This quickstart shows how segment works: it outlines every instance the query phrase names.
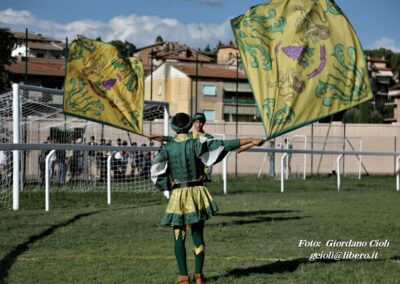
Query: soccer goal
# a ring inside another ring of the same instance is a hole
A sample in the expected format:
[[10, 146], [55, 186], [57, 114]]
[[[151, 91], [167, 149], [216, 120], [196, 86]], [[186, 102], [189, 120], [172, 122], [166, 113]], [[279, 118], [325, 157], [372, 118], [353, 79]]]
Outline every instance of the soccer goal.
[[[65, 190], [82, 192], [93, 191], [107, 191], [107, 161], [111, 162], [112, 191], [147, 192], [155, 190], [150, 178], [150, 163], [159, 145], [145, 137], [102, 124], [66, 115], [63, 112], [63, 91], [61, 90], [14, 84], [12, 92], [8, 92], [0, 95], [0, 138], [2, 144], [12, 143], [16, 145], [24, 145], [24, 149], [11, 151], [0, 148], [1, 179], [0, 188], [0, 202], [5, 207], [11, 207], [11, 201], [13, 209], [18, 209], [19, 205], [17, 193], [23, 190], [39, 191], [44, 189], [46, 173], [46, 157], [48, 158], [50, 187], [52, 192]], [[145, 101], [144, 108], [144, 133], [148, 134], [153, 133], [168, 135], [168, 104], [163, 102]], [[82, 150], [82, 145], [92, 145]], [[52, 147], [53, 143], [55, 151], [50, 155]], [[100, 146], [108, 146], [106, 150]]]

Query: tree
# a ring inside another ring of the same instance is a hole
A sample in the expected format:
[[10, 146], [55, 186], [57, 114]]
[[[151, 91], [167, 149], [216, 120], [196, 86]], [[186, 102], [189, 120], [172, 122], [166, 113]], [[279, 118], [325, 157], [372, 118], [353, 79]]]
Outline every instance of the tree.
[[0, 91], [4, 91], [5, 89], [10, 87], [9, 76], [5, 66], [12, 64], [15, 60], [11, 55], [12, 51], [20, 41], [11, 33], [9, 29], [5, 28], [0, 28]]
[[375, 110], [371, 112], [370, 117], [370, 123], [383, 123], [384, 121], [383, 115], [377, 110]]
[[163, 43], [164, 41], [161, 35], [159, 35], [156, 37], [156, 41], [154, 42], [159, 43]]
[[344, 122], [349, 123], [359, 123], [360, 121], [360, 110], [358, 108], [354, 107], [347, 110], [345, 115], [344, 116]]
[[133, 44], [127, 41], [123, 42], [119, 40], [116, 40], [108, 42], [113, 45], [118, 49], [119, 53], [122, 57], [128, 57], [132, 56], [135, 50], [136, 50], [136, 46]]

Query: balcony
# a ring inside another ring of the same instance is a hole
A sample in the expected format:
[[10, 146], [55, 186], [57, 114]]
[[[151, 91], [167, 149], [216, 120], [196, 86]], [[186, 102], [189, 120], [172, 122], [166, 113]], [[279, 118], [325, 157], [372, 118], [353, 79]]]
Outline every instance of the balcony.
[[237, 101], [238, 103], [239, 104], [255, 104], [255, 99], [253, 98], [238, 98], [236, 101], [236, 98], [224, 98], [223, 101], [223, 103], [230, 104], [236, 104]]

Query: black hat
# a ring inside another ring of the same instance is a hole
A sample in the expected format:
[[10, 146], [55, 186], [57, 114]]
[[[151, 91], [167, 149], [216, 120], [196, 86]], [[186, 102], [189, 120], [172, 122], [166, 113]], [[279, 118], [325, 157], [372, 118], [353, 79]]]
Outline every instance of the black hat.
[[192, 127], [193, 122], [191, 117], [188, 114], [184, 113], [178, 113], [172, 118], [171, 123], [171, 127], [177, 134], [184, 133], [188, 133], [189, 131]]
[[206, 122], [206, 118], [204, 114], [202, 113], [196, 113], [193, 117], [193, 121], [199, 120], [200, 121], [204, 123]]

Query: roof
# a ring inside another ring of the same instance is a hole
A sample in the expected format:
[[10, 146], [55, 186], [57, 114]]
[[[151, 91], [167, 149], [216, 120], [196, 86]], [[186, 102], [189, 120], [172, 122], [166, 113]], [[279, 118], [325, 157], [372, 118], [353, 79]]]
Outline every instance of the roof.
[[238, 50], [236, 46], [234, 44], [230, 44], [228, 45], [223, 45], [218, 47], [218, 50], [223, 49], [234, 49]]
[[[43, 41], [47, 42], [51, 41], [58, 42], [60, 41], [53, 38], [46, 37], [39, 33], [39, 34], [32, 33], [28, 32], [28, 40]], [[26, 33], [24, 32], [14, 32], [13, 35], [19, 39], [25, 39]]]
[[379, 58], [375, 57], [369, 57], [368, 56], [367, 61], [372, 62], [382, 62], [380, 63], [386, 62], [386, 61], [384, 57], [383, 58], [377, 57]]
[[[170, 60], [187, 61], [191, 62], [198, 61], [207, 63], [214, 61], [210, 56], [205, 55], [198, 51], [190, 49], [186, 44], [180, 44], [176, 42], [160, 42], [149, 46], [140, 48], [135, 51], [136, 54], [139, 53], [139, 57], [142, 56], [146, 56], [148, 55], [143, 53], [151, 51], [156, 59]], [[196, 53], [198, 54], [196, 59]]]
[[[212, 67], [214, 68], [208, 67], [203, 67], [199, 66], [198, 70], [198, 74], [196, 74], [196, 67], [194, 66], [187, 66], [181, 65], [183, 66], [173, 66], [187, 75], [191, 77], [198, 75], [198, 77], [213, 78], [232, 79], [236, 79], [237, 75], [236, 69], [228, 69], [224, 66]], [[243, 80], [247, 79], [247, 78], [246, 74], [242, 71], [241, 72], [239, 69], [238, 78]]]
[[32, 49], [47, 50], [57, 51], [61, 51], [63, 50], [63, 46], [50, 43], [44, 42], [28, 42], [28, 47]]
[[195, 62], [197, 61], [202, 62], [209, 63], [213, 61], [211, 58], [200, 53], [197, 53], [198, 54], [196, 57], [196, 53], [194, 53], [187, 55], [171, 54], [173, 55], [157, 55], [157, 58], [161, 58], [167, 60], [175, 60], [191, 62]]
[[[65, 61], [63, 60], [48, 59], [40, 58], [29, 58], [28, 63], [28, 75], [39, 75], [48, 76], [65, 77]], [[25, 74], [25, 61], [19, 60], [7, 67], [8, 71], [13, 74]]]
[[136, 53], [146, 49], [150, 49], [154, 47], [161, 46], [165, 44], [165, 42], [158, 42], [160, 43], [155, 43], [150, 45], [139, 48], [137, 48], [134, 52]]

